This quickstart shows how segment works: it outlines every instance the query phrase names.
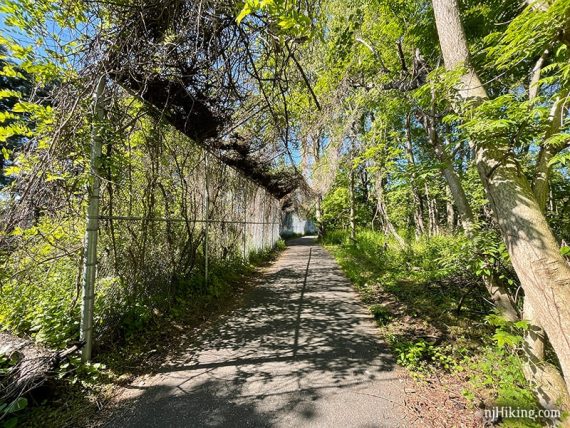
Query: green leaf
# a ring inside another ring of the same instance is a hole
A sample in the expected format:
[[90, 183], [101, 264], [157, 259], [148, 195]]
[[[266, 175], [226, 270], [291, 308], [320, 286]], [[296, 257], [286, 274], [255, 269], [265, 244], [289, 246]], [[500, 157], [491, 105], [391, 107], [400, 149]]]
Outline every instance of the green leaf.
[[499, 347], [504, 347], [508, 346], [513, 347], [517, 345], [522, 341], [522, 337], [517, 335], [512, 334], [504, 330], [498, 329], [493, 337]]
[[548, 166], [553, 166], [558, 164], [563, 165], [570, 165], [570, 152], [562, 152], [553, 157], [549, 163]]
[[515, 327], [522, 330], [527, 330], [529, 327], [529, 322], [526, 320], [521, 320], [514, 323]]
[[22, 410], [28, 406], [28, 400], [24, 397], [19, 397], [19, 398], [15, 400], [11, 403], [9, 405], [4, 411], [7, 415], [8, 414], [14, 413], [19, 411]]
[[287, 30], [295, 27], [296, 23], [296, 22], [293, 18], [289, 17], [284, 17], [286, 18], [281, 19], [278, 24], [283, 30]]
[[243, 7], [236, 19], [237, 24], [240, 25], [243, 20], [253, 12], [253, 10], [249, 2], [246, 2]]
[[18, 419], [17, 417], [13, 417], [8, 420], [3, 424], [3, 428], [13, 428], [17, 427], [18, 423]]
[[11, 98], [20, 98], [22, 95], [19, 91], [7, 89], [1, 89], [0, 92], [0, 99]]

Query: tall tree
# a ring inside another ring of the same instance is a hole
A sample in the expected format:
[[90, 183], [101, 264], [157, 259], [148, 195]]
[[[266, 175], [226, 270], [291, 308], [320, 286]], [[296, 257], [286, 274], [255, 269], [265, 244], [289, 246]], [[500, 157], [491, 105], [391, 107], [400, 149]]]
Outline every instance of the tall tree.
[[[489, 141], [472, 134], [472, 142], [476, 155], [476, 162], [479, 173], [508, 249], [513, 265], [525, 292], [525, 298], [532, 307], [536, 317], [540, 320], [557, 355], [568, 386], [570, 377], [570, 268], [559, 252], [559, 247], [527, 179], [521, 170], [508, 144], [501, 142]], [[456, 0], [432, 0], [439, 38], [446, 68], [451, 71], [463, 67], [457, 92], [464, 103], [455, 107], [459, 110], [476, 108], [489, 99], [487, 91], [472, 63], [458, 5]]]

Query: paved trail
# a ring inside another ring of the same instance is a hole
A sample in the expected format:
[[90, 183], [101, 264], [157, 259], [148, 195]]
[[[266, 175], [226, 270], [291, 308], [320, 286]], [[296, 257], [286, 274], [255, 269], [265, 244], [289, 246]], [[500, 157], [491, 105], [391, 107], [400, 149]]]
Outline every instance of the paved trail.
[[125, 398], [124, 408], [108, 426], [113, 427], [377, 427], [401, 427], [407, 425], [403, 410], [403, 386], [387, 346], [379, 341], [375, 326], [368, 311], [360, 303], [350, 284], [330, 255], [311, 238], [302, 238], [292, 242], [276, 263], [259, 277], [260, 284], [249, 294], [243, 307], [224, 317], [206, 331], [184, 352], [144, 385], [135, 387]]

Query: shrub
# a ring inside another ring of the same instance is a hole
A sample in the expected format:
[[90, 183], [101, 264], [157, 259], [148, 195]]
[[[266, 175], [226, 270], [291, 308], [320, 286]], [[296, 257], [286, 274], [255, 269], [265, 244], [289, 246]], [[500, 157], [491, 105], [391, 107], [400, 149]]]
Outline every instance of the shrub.
[[322, 239], [322, 243], [325, 245], [342, 245], [348, 242], [349, 233], [345, 230], [332, 230], [326, 232]]
[[438, 346], [423, 339], [412, 341], [404, 340], [396, 338], [392, 338], [390, 342], [396, 354], [398, 363], [407, 368], [414, 374], [420, 376], [430, 372], [437, 368], [448, 370], [452, 370], [456, 367], [457, 363], [453, 357], [449, 355], [449, 347], [446, 348]]

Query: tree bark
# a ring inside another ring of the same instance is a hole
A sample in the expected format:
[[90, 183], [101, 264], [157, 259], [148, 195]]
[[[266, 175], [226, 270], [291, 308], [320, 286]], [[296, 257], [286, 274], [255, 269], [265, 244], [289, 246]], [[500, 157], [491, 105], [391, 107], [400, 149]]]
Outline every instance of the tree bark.
[[439, 234], [438, 218], [437, 205], [435, 199], [430, 196], [429, 188], [427, 182], [424, 182], [424, 191], [427, 202], [428, 208], [429, 230], [430, 236], [435, 236]]
[[[458, 211], [461, 224], [467, 236], [472, 237], [474, 236], [476, 220], [459, 177], [454, 171], [449, 158], [444, 147], [439, 138], [436, 127], [433, 120], [424, 114], [424, 125], [436, 157], [443, 166], [441, 170], [444, 177], [450, 189], [456, 207]], [[516, 304], [508, 290], [501, 282], [495, 272], [491, 272], [491, 274], [482, 276], [483, 281], [488, 292], [498, 311], [503, 317], [509, 321], [515, 321], [519, 320], [519, 314], [516, 308]], [[432, 116], [436, 117], [434, 111]]]
[[[43, 347], [33, 341], [21, 338], [8, 333], [4, 333], [0, 332], [0, 355], [4, 355], [16, 360], [16, 364], [5, 373], [0, 384], [0, 401], [8, 403], [18, 398], [26, 395], [43, 385], [47, 381], [55, 377], [56, 369], [65, 360], [80, 349], [80, 345], [74, 345], [66, 350], [54, 351]], [[4, 415], [0, 414], [0, 421]]]
[[394, 237], [396, 241], [402, 248], [406, 246], [406, 242], [399, 234], [390, 219], [388, 215], [387, 207], [385, 202], [384, 193], [384, 181], [383, 177], [380, 173], [377, 177], [376, 188], [377, 210], [379, 213], [382, 220], [384, 232], [387, 236], [389, 234]]
[[[473, 143], [476, 154], [476, 162], [478, 170], [508, 249], [513, 265], [525, 292], [525, 298], [536, 313], [536, 317], [540, 319], [560, 362], [567, 388], [570, 377], [570, 269], [559, 252], [558, 245], [528, 182], [508, 148], [494, 142], [490, 145], [474, 138]], [[460, 66], [467, 67], [458, 89], [462, 99], [471, 105], [475, 105], [488, 98], [485, 88], [471, 64], [465, 34], [460, 19], [457, 0], [432, 0], [440, 42], [446, 68], [450, 71]]]
[[[551, 168], [550, 162], [555, 155], [561, 150], [565, 148], [565, 144], [542, 144], [538, 156], [535, 175], [533, 183], [533, 190], [538, 203], [543, 212], [546, 212], [550, 191], [549, 181]], [[549, 117], [549, 126], [544, 136], [545, 141], [560, 131], [563, 123], [564, 107], [564, 96], [558, 96], [552, 105]], [[531, 79], [529, 85], [529, 100], [534, 101], [538, 97], [539, 91], [539, 84], [544, 64], [549, 53], [546, 49], [535, 65], [531, 73]]]
[[447, 221], [447, 225], [449, 232], [453, 232], [455, 228], [455, 223], [456, 219], [455, 214], [455, 209], [453, 203], [453, 195], [449, 186], [449, 184], [446, 190], [447, 196], [446, 207]]
[[[542, 144], [537, 161], [535, 178], [533, 185], [533, 190], [539, 206], [544, 213], [546, 211], [549, 195], [549, 184], [551, 168], [550, 162], [557, 153], [565, 147], [565, 145], [558, 145]], [[562, 125], [564, 99], [560, 96], [554, 103], [550, 112], [550, 125], [544, 137], [545, 140], [558, 133]]]
[[452, 167], [451, 162], [440, 140], [433, 120], [424, 115], [424, 124], [428, 137], [433, 148], [437, 159], [443, 166], [441, 170], [452, 194], [454, 202], [458, 212], [460, 221], [463, 228], [468, 234], [474, 228], [473, 214], [462, 185], [458, 176]]
[[[322, 220], [322, 203], [323, 197], [320, 193], [317, 198], [316, 207], [316, 214], [315, 214], [317, 225], [318, 237], [320, 238], [324, 236], [324, 228]], [[321, 139], [322, 138], [318, 137], [313, 140], [313, 152], [316, 165], [320, 162], [321, 156]]]
[[[416, 174], [414, 170], [411, 175], [411, 188], [415, 206], [414, 219], [416, 226], [416, 235], [422, 235], [425, 233], [424, 214], [424, 205], [418, 187]], [[416, 165], [413, 150], [411, 131], [410, 114], [408, 114], [406, 120], [406, 148], [408, 159], [413, 168]]]
[[523, 346], [524, 356], [523, 370], [526, 378], [531, 383], [541, 405], [545, 408], [549, 409], [570, 408], [570, 397], [563, 378], [557, 368], [544, 360], [545, 356], [544, 350], [545, 346], [544, 330], [540, 324], [539, 319], [529, 302], [525, 299], [524, 310], [524, 320], [531, 320], [529, 327], [525, 333]]
[[534, 100], [538, 96], [539, 88], [539, 83], [541, 76], [543, 66], [550, 51], [545, 50], [533, 68], [531, 74], [531, 78], [529, 84], [529, 100]]

